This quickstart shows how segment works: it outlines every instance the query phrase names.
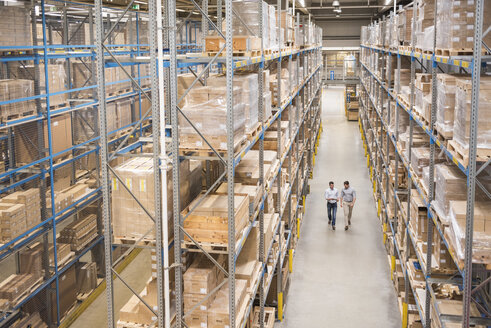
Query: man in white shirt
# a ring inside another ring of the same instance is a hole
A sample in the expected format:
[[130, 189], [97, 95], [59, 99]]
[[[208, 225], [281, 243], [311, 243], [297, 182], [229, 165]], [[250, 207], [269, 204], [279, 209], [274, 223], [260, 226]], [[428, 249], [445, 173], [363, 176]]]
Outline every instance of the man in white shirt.
[[329, 223], [331, 225], [332, 223], [332, 229], [335, 230], [336, 218], [337, 207], [337, 203], [339, 199], [339, 194], [338, 189], [334, 188], [334, 184], [331, 180], [329, 183], [329, 188], [325, 190], [325, 198], [327, 201], [327, 207]]
[[350, 186], [349, 181], [345, 181], [344, 183], [344, 187], [341, 192], [340, 206], [343, 208], [343, 202], [344, 204], [344, 208], [345, 226], [345, 230], [348, 230], [349, 226], [351, 226], [351, 219], [352, 215], [353, 207], [356, 201], [356, 191], [352, 188]]

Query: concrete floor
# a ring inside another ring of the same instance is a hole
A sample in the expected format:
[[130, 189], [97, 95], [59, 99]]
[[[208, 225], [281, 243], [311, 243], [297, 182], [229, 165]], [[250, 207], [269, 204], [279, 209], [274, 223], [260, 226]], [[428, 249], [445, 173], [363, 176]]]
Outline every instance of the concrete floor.
[[[285, 321], [274, 326], [283, 328], [316, 327], [369, 327], [380, 328], [401, 326], [400, 317], [395, 293], [390, 277], [386, 251], [383, 245], [380, 224], [376, 215], [376, 208], [371, 191], [371, 184], [368, 177], [364, 153], [357, 122], [348, 122], [344, 114], [343, 89], [332, 87], [323, 91], [323, 131], [320, 141], [313, 178], [310, 182], [311, 193], [307, 199], [306, 212], [298, 246], [295, 255], [290, 288], [286, 300]], [[328, 227], [326, 205], [323, 194], [330, 180], [334, 181], [336, 188], [341, 189], [344, 180], [349, 180], [351, 185], [357, 192], [357, 201], [353, 210], [352, 227], [349, 231], [344, 231], [344, 220], [342, 210], [338, 206], [336, 232]]]

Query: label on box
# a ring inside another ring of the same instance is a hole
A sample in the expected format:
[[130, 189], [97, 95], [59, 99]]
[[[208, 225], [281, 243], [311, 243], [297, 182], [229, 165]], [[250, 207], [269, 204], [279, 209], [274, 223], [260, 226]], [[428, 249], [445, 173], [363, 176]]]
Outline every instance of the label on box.
[[201, 328], [207, 328], [207, 323], [200, 323]]
[[145, 192], [147, 191], [147, 187], [146, 180], [144, 179], [140, 179], [140, 192]]
[[205, 288], [200, 288], [200, 293], [203, 294], [207, 294], [207, 289]]
[[197, 147], [201, 147], [203, 145], [202, 141], [197, 141], [196, 144]]
[[200, 310], [206, 311], [207, 309], [207, 307], [203, 305], [201, 305], [200, 308]]
[[132, 179], [130, 178], [126, 178], [125, 181], [126, 186], [131, 190], [132, 190]]
[[112, 186], [113, 190], [118, 190], [118, 180], [115, 178], [113, 178], [112, 181]]

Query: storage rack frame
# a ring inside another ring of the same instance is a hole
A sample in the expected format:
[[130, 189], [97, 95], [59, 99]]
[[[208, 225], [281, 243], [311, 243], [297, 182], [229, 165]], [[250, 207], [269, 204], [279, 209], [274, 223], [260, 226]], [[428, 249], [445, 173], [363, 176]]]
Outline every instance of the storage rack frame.
[[[321, 87], [320, 79], [321, 63], [317, 57], [314, 61], [315, 67], [306, 67], [311, 73], [296, 92], [283, 103], [278, 99], [279, 106], [271, 120], [262, 124], [261, 131], [249, 145], [238, 154], [234, 154], [232, 85], [234, 71], [239, 68], [257, 66], [260, 73], [266, 63], [277, 61], [279, 79], [283, 57], [290, 61], [294, 55], [300, 58], [306, 54], [319, 54], [320, 46], [294, 51], [280, 51], [276, 54], [245, 59], [233, 58], [232, 43], [232, 0], [225, 0], [225, 44], [213, 58], [193, 57], [178, 60], [175, 40], [176, 20], [176, 5], [174, 1], [165, 1], [163, 6], [160, 1], [149, 0], [150, 30], [150, 62], [152, 66], [152, 123], [153, 160], [155, 171], [155, 186], [166, 177], [159, 171], [172, 164], [174, 243], [175, 263], [170, 264], [166, 233], [167, 222], [164, 216], [167, 196], [165, 188], [155, 190], [155, 215], [151, 216], [156, 224], [157, 290], [164, 290], [164, 294], [159, 293], [157, 310], [150, 309], [156, 316], [155, 323], [162, 327], [169, 327], [174, 319], [176, 327], [186, 326], [183, 319], [189, 314], [182, 311], [182, 282], [181, 243], [184, 234], [229, 278], [229, 293], [230, 326], [237, 326], [236, 317], [235, 300], [235, 262], [252, 227], [258, 217], [261, 233], [264, 228], [263, 215], [264, 195], [259, 209], [236, 250], [234, 215], [234, 169], [255, 143], [259, 141], [260, 153], [260, 178], [264, 184], [263, 151], [263, 137], [265, 132], [276, 120], [280, 121], [282, 112], [291, 105], [294, 99], [302, 98], [302, 118], [294, 133], [291, 120], [289, 124], [290, 142], [285, 155], [277, 154], [281, 165], [275, 174], [278, 185], [279, 205], [282, 201], [280, 184], [283, 164], [294, 141], [300, 135], [305, 136], [305, 122], [308, 117], [315, 123], [313, 136], [309, 139], [306, 153], [294, 176], [303, 178], [302, 201], [304, 207], [308, 181], [307, 174], [312, 172], [320, 128], [319, 91]], [[219, 265], [214, 258], [182, 228], [183, 217], [180, 210], [179, 173], [179, 114], [189, 122], [216, 156], [227, 169], [204, 194], [208, 195], [226, 176], [228, 183], [228, 210], [229, 223], [228, 258], [229, 272]], [[197, 65], [206, 65], [182, 97], [202, 78], [206, 77], [210, 68], [216, 64], [225, 64], [227, 95], [227, 155], [226, 160], [211, 146], [178, 106], [177, 89], [177, 70], [180, 65]], [[103, 217], [105, 226], [111, 226], [109, 173], [122, 181], [107, 163], [123, 147], [109, 154], [106, 138], [101, 138]], [[105, 95], [103, 82], [104, 53], [108, 53], [119, 66], [124, 67], [104, 44], [101, 13], [102, 0], [95, 2], [96, 12], [98, 80], [98, 97], [102, 105]], [[105, 253], [108, 327], [114, 327], [113, 278], [114, 271], [111, 259], [110, 245], [111, 229], [105, 229]], [[289, 248], [293, 227], [300, 229], [297, 222], [290, 223], [285, 242], [287, 251], [281, 252], [282, 236], [279, 236], [279, 253], [276, 261], [278, 269], [278, 318], [283, 319], [283, 293], [281, 269], [288, 253], [291, 268], [293, 253]], [[264, 282], [265, 265], [263, 261], [260, 277], [255, 287], [255, 292], [259, 289], [261, 314], [264, 310], [264, 297], [272, 281]], [[200, 5], [191, 0], [193, 5], [203, 16], [204, 27], [209, 23], [221, 36], [221, 18], [216, 25], [208, 15], [206, 0]], [[170, 309], [168, 273], [172, 268], [175, 272], [176, 288], [176, 309], [174, 314]], [[161, 111], [163, 106], [165, 114], [170, 115], [171, 152], [165, 150], [165, 117]], [[305, 85], [316, 79], [317, 85], [306, 107]], [[106, 113], [103, 104], [99, 110], [101, 135], [105, 129]], [[264, 117], [262, 94], [259, 98], [259, 117]], [[169, 49], [169, 59], [163, 60], [163, 45]], [[163, 30], [163, 41], [154, 37], [158, 30]], [[165, 27], [159, 27], [162, 7]], [[254, 301], [253, 297], [248, 305], [247, 314], [251, 311]], [[288, 206], [280, 215], [280, 219], [286, 211], [289, 215], [292, 209]], [[290, 184], [287, 198], [291, 200], [292, 189]], [[288, 172], [292, 169], [291, 156], [288, 162]], [[259, 74], [259, 85], [263, 85], [262, 74]], [[266, 192], [270, 192], [271, 185], [264, 185]], [[222, 11], [221, 1], [218, 1], [218, 12]], [[281, 133], [281, 125], [278, 123], [278, 137]], [[226, 280], [211, 292], [219, 290]], [[299, 199], [294, 211], [299, 212]], [[226, 51], [225, 59], [218, 56]], [[264, 246], [263, 235], [259, 243]], [[281, 1], [277, 5], [281, 12]], [[162, 99], [165, 92], [165, 105]], [[263, 8], [258, 8], [261, 15]], [[138, 247], [136, 242], [133, 247]], [[139, 295], [130, 288], [133, 293]]]
[[[369, 167], [374, 189], [374, 196], [378, 204], [378, 213], [382, 220], [384, 233], [390, 229], [395, 236], [398, 211], [403, 211], [397, 194], [406, 194], [408, 199], [407, 214], [407, 223], [404, 229], [407, 241], [406, 258], [402, 258], [397, 242], [394, 237], [394, 246], [401, 263], [405, 279], [406, 293], [402, 314], [403, 328], [408, 326], [408, 291], [415, 292], [409, 280], [406, 266], [410, 247], [414, 248], [425, 277], [426, 296], [424, 309], [415, 295], [418, 311], [423, 324], [428, 328], [432, 325], [430, 311], [435, 296], [432, 284], [442, 282], [452, 283], [464, 287], [463, 316], [453, 316], [440, 314], [436, 305], [437, 316], [445, 328], [447, 322], [462, 322], [462, 327], [467, 327], [471, 324], [490, 325], [491, 317], [471, 317], [470, 312], [471, 301], [479, 300], [478, 306], [480, 310], [489, 313], [490, 301], [488, 296], [479, 294], [483, 289], [489, 291], [490, 285], [490, 271], [481, 265], [472, 263], [473, 221], [474, 217], [475, 189], [476, 183], [489, 197], [490, 195], [476, 177], [491, 161], [489, 160], [476, 170], [478, 110], [479, 96], [478, 98], [481, 69], [485, 67], [487, 57], [481, 56], [480, 48], [484, 45], [482, 27], [484, 7], [483, 0], [476, 1], [475, 19], [474, 50], [472, 59], [447, 57], [435, 55], [437, 26], [436, 19], [438, 9], [436, 3], [432, 54], [417, 53], [415, 49], [415, 26], [413, 21], [411, 51], [390, 50], [384, 43], [381, 48], [367, 45], [361, 45], [366, 51], [380, 54], [382, 65], [386, 59], [390, 71], [391, 56], [397, 55], [397, 64], [396, 73], [400, 80], [401, 58], [408, 58], [411, 62], [411, 78], [409, 107], [399, 101], [397, 95], [400, 90], [391, 88], [390, 73], [387, 81], [383, 81], [384, 67], [381, 78], [372, 72], [367, 63], [362, 63], [363, 73], [370, 82], [369, 86], [361, 79], [365, 95], [361, 102], [360, 128], [367, 152], [367, 163]], [[427, 197], [424, 192], [421, 184], [411, 166], [411, 152], [414, 124], [418, 124], [428, 135], [430, 142], [430, 181], [434, 181], [435, 154], [437, 145], [450, 161], [454, 163], [467, 177], [467, 198], [464, 266], [459, 262], [454, 253], [450, 252], [457, 268], [463, 279], [452, 277], [442, 280], [432, 276], [431, 268], [433, 240], [433, 228], [437, 230], [446, 247], [450, 250], [449, 244], [431, 208], [434, 192], [434, 185], [430, 182]], [[434, 127], [436, 119], [437, 93], [436, 82], [437, 71], [448, 66], [471, 69], [472, 87], [471, 114], [471, 126], [469, 144], [469, 161], [467, 167], [460, 162], [437, 137]], [[414, 236], [408, 226], [411, 219], [410, 196], [414, 184], [428, 211], [428, 245], [425, 268], [423, 259], [417, 250]], [[432, 83], [432, 92], [431, 115], [429, 125], [421, 120], [414, 111], [415, 68], [418, 64], [424, 68], [423, 59], [431, 65]], [[399, 117], [401, 109], [409, 115], [409, 136], [407, 159], [397, 148]], [[391, 143], [395, 150], [394, 218], [388, 216], [389, 182], [389, 152]], [[398, 171], [399, 161], [408, 173], [408, 183], [407, 190], [398, 189]], [[395, 102], [395, 110], [396, 120], [394, 133], [389, 132], [390, 112], [390, 102]], [[376, 127], [372, 126], [367, 115], [372, 109], [375, 113]], [[370, 129], [373, 133], [372, 144], [366, 143], [366, 134]], [[384, 148], [382, 137], [386, 134], [386, 160], [382, 156]], [[387, 95], [387, 122], [384, 118], [384, 99]], [[382, 175], [386, 175], [385, 195], [383, 194]], [[380, 137], [377, 142], [375, 130], [381, 129]], [[395, 257], [391, 257], [392, 272], [395, 267]], [[413, 5], [413, 17], [415, 17], [416, 1]], [[383, 169], [379, 170], [378, 161], [381, 161]], [[386, 18], [378, 22], [384, 23]], [[488, 28], [484, 35], [490, 32]], [[370, 155], [375, 153], [375, 159]], [[387, 31], [383, 30], [382, 35]], [[385, 24], [380, 25], [385, 28]]]
[[[0, 174], [0, 178], [4, 184], [0, 190], [3, 193], [14, 190], [36, 179], [40, 180], [41, 221], [18, 236], [0, 246], [0, 262], [16, 255], [27, 246], [40, 238], [43, 245], [43, 266], [45, 273], [43, 280], [32, 287], [31, 292], [17, 301], [13, 307], [1, 313], [0, 326], [8, 325], [18, 317], [23, 306], [42, 291], [47, 290], [46, 304], [48, 316], [49, 326], [68, 326], [80, 313], [79, 309], [72, 311], [62, 319], [60, 311], [59, 278], [86, 254], [102, 244], [104, 239], [100, 212], [98, 216], [98, 236], [92, 240], [66, 263], [58, 264], [57, 249], [57, 227], [65, 220], [73, 216], [78, 217], [78, 213], [89, 205], [101, 201], [101, 189], [99, 161], [95, 164], [95, 171], [89, 172], [96, 178], [98, 187], [60, 211], [55, 211], [54, 200], [54, 171], [65, 166], [72, 166], [71, 173], [72, 183], [76, 182], [75, 162], [92, 155], [99, 156], [100, 147], [96, 144], [100, 138], [97, 126], [93, 127], [94, 137], [55, 154], [53, 147], [50, 118], [69, 113], [72, 119], [81, 111], [87, 108], [97, 108], [98, 103], [95, 91], [104, 80], [96, 82], [95, 67], [96, 55], [93, 50], [97, 47], [94, 38], [94, 6], [87, 3], [74, 3], [62, 0], [54, 0], [49, 3], [60, 7], [61, 32], [62, 44], [53, 43], [53, 26], [47, 15], [47, 0], [31, 0], [30, 4], [33, 45], [0, 46], [1, 55], [0, 62], [2, 77], [9, 77], [8, 64], [18, 62], [32, 62], [34, 67], [34, 96], [0, 102], [0, 106], [32, 100], [36, 102], [36, 112], [32, 115], [4, 121], [0, 125], [0, 129], [7, 132], [1, 136], [1, 140], [6, 141], [9, 160], [7, 170]], [[39, 159], [17, 167], [12, 155], [15, 151], [13, 140], [13, 128], [37, 121], [37, 128]], [[107, 46], [114, 54], [135, 57], [147, 53], [146, 45], [139, 42], [139, 23], [142, 15], [147, 15], [139, 11], [131, 11], [135, 18], [136, 38], [134, 44], [114, 44], [112, 36]], [[104, 135], [107, 147], [114, 149], [132, 134], [141, 136], [148, 130], [149, 124], [142, 121], [138, 126], [134, 121], [130, 126], [121, 127]], [[65, 60], [65, 69], [67, 76], [67, 90], [54, 92], [49, 90], [48, 68], [56, 58]], [[75, 88], [71, 85], [70, 72], [70, 60], [83, 59], [92, 74], [83, 87]], [[82, 103], [78, 103], [76, 99], [70, 98], [65, 105], [54, 107], [50, 106], [50, 97], [62, 94], [72, 95], [77, 92], [93, 90], [93, 99], [88, 98]], [[141, 103], [142, 95], [147, 92], [148, 88], [121, 93], [104, 99], [108, 102], [124, 99], [133, 99], [131, 107], [137, 106], [141, 116]], [[89, 40], [83, 45], [71, 43], [73, 34], [69, 33], [68, 24], [78, 24], [77, 30], [84, 24], [88, 22], [90, 33]], [[180, 46], [186, 51], [200, 51], [199, 47], [187, 37], [193, 33], [196, 41], [197, 24], [193, 21], [186, 21], [185, 28], [186, 37], [185, 43]], [[140, 63], [133, 63], [130, 74], [138, 81], [150, 78], [140, 74]], [[116, 275], [134, 256], [127, 251], [124, 257], [119, 258]], [[53, 243], [53, 265], [49, 264], [48, 253], [50, 237]], [[83, 20], [75, 18], [81, 15], [80, 11], [75, 15], [69, 13], [73, 6], [85, 13]], [[44, 146], [43, 122], [47, 124], [48, 148]], [[98, 256], [99, 252], [93, 254], [98, 265], [103, 267], [104, 258]], [[44, 76], [46, 92], [40, 92], [40, 76]], [[54, 160], [56, 156], [70, 154], [69, 158], [60, 162]], [[122, 154], [143, 144], [138, 143], [122, 149]], [[100, 283], [92, 294], [97, 295], [104, 289]], [[51, 307], [56, 307], [57, 318], [51, 318]], [[110, 17], [102, 23], [106, 26], [111, 25], [112, 21]], [[47, 194], [44, 180], [50, 185], [51, 192]], [[126, 133], [127, 127], [135, 127], [131, 134]], [[46, 204], [47, 195], [51, 195], [52, 203]], [[111, 7], [112, 12], [121, 12], [122, 9]], [[79, 308], [86, 308], [94, 298], [87, 302]], [[120, 27], [125, 24], [118, 21], [113, 27]], [[42, 38], [37, 37], [38, 28], [41, 28]], [[44, 62], [44, 71], [40, 70], [40, 62]], [[55, 301], [51, 302], [51, 292], [55, 295]], [[114, 83], [129, 82], [125, 79]], [[47, 205], [54, 209], [47, 212]], [[117, 246], [111, 244], [111, 251]], [[181, 65], [182, 70], [189, 65]], [[39, 14], [34, 8], [39, 8]], [[27, 173], [27, 177], [20, 176]]]

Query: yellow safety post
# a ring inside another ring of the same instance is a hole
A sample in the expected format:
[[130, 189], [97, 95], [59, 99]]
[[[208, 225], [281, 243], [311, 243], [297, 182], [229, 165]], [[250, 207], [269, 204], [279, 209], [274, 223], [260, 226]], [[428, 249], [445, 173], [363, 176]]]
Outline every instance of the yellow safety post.
[[297, 223], [296, 221], [297, 225], [296, 227], [297, 233], [297, 239], [299, 239], [300, 231], [300, 218], [297, 218]]
[[305, 213], [305, 195], [302, 195], [302, 213]]
[[378, 207], [377, 209], [378, 215], [380, 218], [381, 212], [381, 201], [382, 200], [378, 199]]
[[371, 166], [370, 165], [370, 154], [369, 156], [367, 151], [367, 167]]
[[402, 321], [402, 328], [407, 328], [408, 322], [408, 304], [405, 302], [403, 302], [403, 306]]
[[278, 294], [278, 320], [281, 321], [282, 321], [283, 317], [283, 294], [284, 293], [280, 292]]
[[387, 240], [387, 236], [386, 231], [387, 233], [387, 223], [384, 223], [383, 226], [383, 241], [384, 245], [386, 244]]
[[391, 280], [394, 280], [394, 274], [396, 262], [396, 259], [394, 255], [392, 255], [391, 258]]
[[313, 156], [313, 166], [315, 166], [315, 153]]
[[292, 273], [293, 269], [293, 249], [289, 249], [289, 272]]

